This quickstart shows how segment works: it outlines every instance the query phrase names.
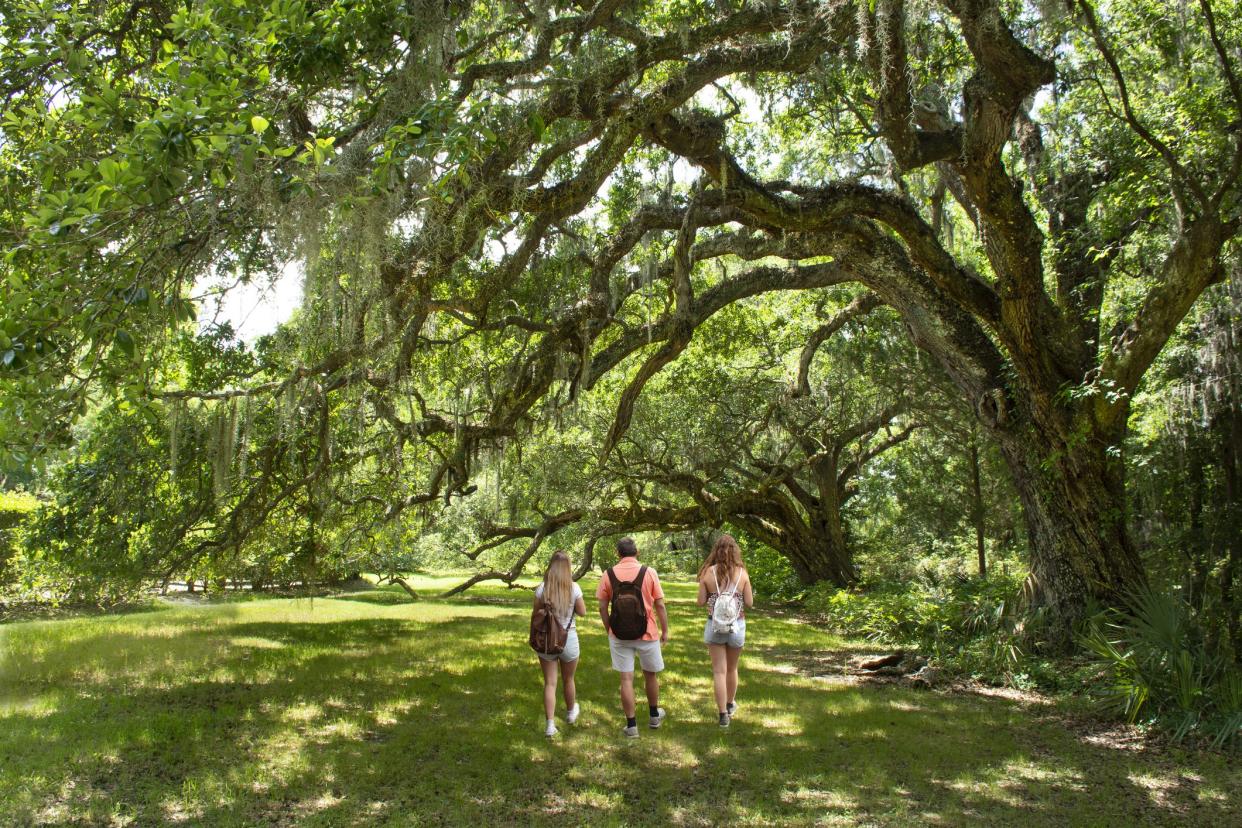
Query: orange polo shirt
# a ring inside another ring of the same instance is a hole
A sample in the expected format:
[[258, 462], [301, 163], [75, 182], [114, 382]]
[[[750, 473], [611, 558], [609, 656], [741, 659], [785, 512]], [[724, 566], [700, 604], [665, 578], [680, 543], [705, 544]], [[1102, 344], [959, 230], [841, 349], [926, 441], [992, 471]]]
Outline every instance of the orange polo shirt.
[[[659, 639], [659, 628], [654, 608], [655, 601], [664, 599], [664, 595], [656, 570], [648, 566], [641, 589], [647, 617], [647, 630], [640, 640], [650, 641]], [[613, 568], [619, 581], [634, 581], [637, 577], [641, 565], [636, 557], [630, 556], [619, 560]], [[601, 577], [596, 594], [597, 599], [605, 603], [611, 600], [612, 592], [611, 581], [606, 572]]]

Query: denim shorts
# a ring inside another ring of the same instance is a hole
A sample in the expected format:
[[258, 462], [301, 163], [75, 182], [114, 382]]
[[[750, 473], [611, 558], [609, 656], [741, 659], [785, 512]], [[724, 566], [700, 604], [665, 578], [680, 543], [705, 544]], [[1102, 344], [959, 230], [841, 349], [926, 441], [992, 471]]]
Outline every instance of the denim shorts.
[[570, 662], [575, 661], [579, 658], [580, 652], [580, 647], [576, 625], [569, 627], [567, 634], [567, 638], [565, 646], [561, 653], [557, 654], [549, 654], [537, 653], [540, 659], [547, 661], [553, 661]]
[[711, 619], [709, 618], [705, 625], [703, 640], [708, 644], [722, 644], [734, 649], [741, 649], [745, 644], [746, 622], [743, 616], [734, 622], [732, 631], [727, 633], [713, 633], [711, 629]]

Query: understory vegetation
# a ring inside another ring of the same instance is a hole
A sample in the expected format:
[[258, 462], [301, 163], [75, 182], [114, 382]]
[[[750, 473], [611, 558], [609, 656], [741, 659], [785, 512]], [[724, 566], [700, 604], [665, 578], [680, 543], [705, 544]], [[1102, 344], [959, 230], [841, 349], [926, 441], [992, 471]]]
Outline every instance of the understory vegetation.
[[1138, 596], [1132, 609], [1121, 612], [1101, 608], [1079, 629], [1078, 639], [1085, 652], [1075, 657], [1049, 655], [1041, 640], [1040, 615], [1023, 611], [1020, 579], [958, 579], [937, 583], [917, 579], [914, 583], [876, 585], [864, 591], [815, 589], [806, 597], [805, 608], [818, 622], [840, 634], [862, 636], [868, 641], [923, 653], [950, 676], [1022, 689], [1078, 696], [1133, 723], [1154, 725], [1179, 742], [1189, 735], [1205, 745], [1236, 747], [1242, 734], [1242, 672], [1229, 649], [1186, 601], [1173, 594], [1150, 591]]

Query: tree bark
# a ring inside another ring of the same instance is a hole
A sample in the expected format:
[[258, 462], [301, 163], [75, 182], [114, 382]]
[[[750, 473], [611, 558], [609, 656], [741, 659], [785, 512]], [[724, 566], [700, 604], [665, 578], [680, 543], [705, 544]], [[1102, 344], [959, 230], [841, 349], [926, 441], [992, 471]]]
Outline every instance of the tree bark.
[[857, 580], [852, 551], [847, 540], [839, 503], [826, 503], [811, 518], [810, 541], [801, 553], [806, 563], [805, 569], [808, 577], [799, 576], [803, 583], [810, 584], [824, 580], [838, 587], [847, 587]]
[[1031, 568], [1028, 597], [1034, 605], [1048, 611], [1050, 645], [1067, 649], [1093, 598], [1117, 607], [1127, 605], [1135, 592], [1146, 585], [1145, 569], [1127, 533], [1124, 488], [1119, 459], [1108, 456], [1108, 447], [1120, 443], [1088, 438], [1075, 446], [1049, 451], [1049, 441], [1032, 439], [1023, 434], [1000, 432], [998, 441], [1023, 507], [1031, 545]]
[[1232, 408], [1221, 420], [1218, 427], [1221, 447], [1220, 460], [1223, 473], [1223, 495], [1225, 511], [1218, 537], [1223, 537], [1228, 550], [1228, 556], [1220, 575], [1221, 600], [1226, 617], [1226, 624], [1236, 663], [1242, 664], [1242, 602], [1236, 594], [1237, 584], [1242, 578], [1242, 486], [1239, 479], [1239, 454], [1242, 447], [1242, 415], [1237, 408]]
[[768, 521], [763, 521], [752, 515], [739, 515], [732, 518], [737, 523], [783, 555], [790, 563], [800, 582], [808, 586], [825, 581], [839, 587], [846, 587], [854, 583], [857, 578], [850, 549], [846, 541], [842, 522], [838, 511], [835, 520], [835, 532], [832, 527], [833, 517], [821, 513], [813, 517], [809, 526], [776, 528]]
[[408, 581], [404, 577], [398, 576], [394, 576], [391, 581], [400, 586], [409, 596], [413, 600], [418, 600], [419, 597], [416, 591]]
[[972, 520], [974, 524], [978, 569], [979, 578], [985, 578], [987, 574], [984, 516], [984, 505], [981, 486], [981, 477], [978, 442], [976, 429], [972, 426], [971, 436], [968, 447], [968, 459], [971, 482], [972, 512]]
[[1208, 536], [1204, 522], [1204, 505], [1206, 490], [1203, 448], [1196, 434], [1192, 433], [1187, 436], [1186, 460], [1188, 464], [1186, 477], [1189, 521], [1187, 543], [1183, 544], [1188, 566], [1187, 602], [1199, 612], [1204, 608], [1206, 598], [1205, 594], [1210, 564], [1210, 553]]

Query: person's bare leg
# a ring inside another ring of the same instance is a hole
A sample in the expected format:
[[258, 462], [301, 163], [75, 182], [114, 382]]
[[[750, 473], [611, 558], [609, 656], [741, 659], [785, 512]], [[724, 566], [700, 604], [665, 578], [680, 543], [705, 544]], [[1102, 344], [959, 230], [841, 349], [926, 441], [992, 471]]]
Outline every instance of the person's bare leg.
[[709, 644], [712, 672], [714, 694], [719, 713], [726, 713], [727, 695], [727, 646], [719, 644]]
[[659, 699], [659, 673], [644, 670], [645, 690], [648, 703], [650, 707], [658, 707]]
[[726, 650], [727, 668], [727, 686], [726, 701], [731, 704], [735, 702], [738, 685], [738, 669], [742, 648], [737, 648], [721, 647]]
[[556, 697], [557, 672], [557, 660], [551, 660], [539, 659], [544, 678], [544, 703], [546, 718], [550, 720], [554, 718]]
[[635, 697], [633, 685], [634, 674], [633, 671], [620, 673], [620, 689], [621, 701], [624, 715], [627, 719], [635, 716]]
[[568, 662], [560, 662], [560, 668], [562, 683], [562, 688], [567, 710], [572, 710], [576, 700], [575, 672], [578, 663], [578, 659]]

